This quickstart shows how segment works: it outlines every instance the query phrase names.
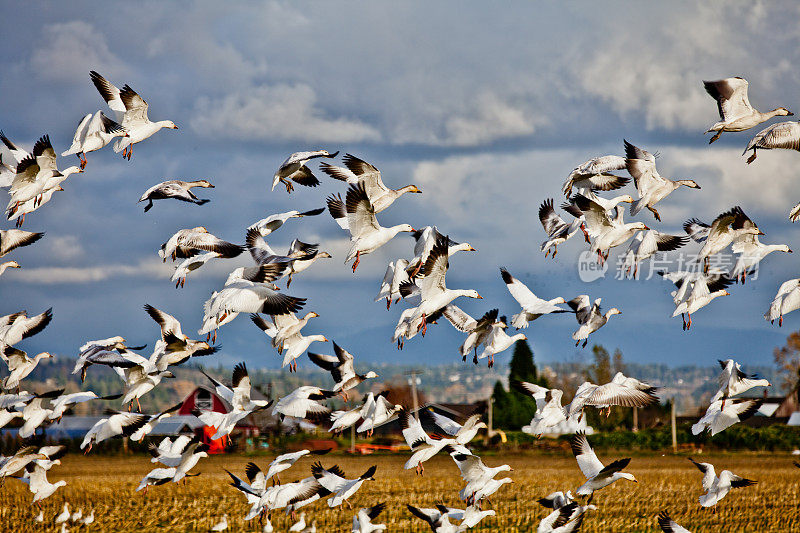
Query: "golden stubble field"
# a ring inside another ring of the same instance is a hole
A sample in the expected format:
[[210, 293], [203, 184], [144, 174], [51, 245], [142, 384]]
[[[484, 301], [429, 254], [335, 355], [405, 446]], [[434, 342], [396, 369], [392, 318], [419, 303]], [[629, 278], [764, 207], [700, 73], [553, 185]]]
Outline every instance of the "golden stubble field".
[[[52, 521], [66, 500], [74, 507], [96, 510], [96, 522], [92, 526], [71, 529], [103, 532], [146, 531], [207, 531], [226, 511], [229, 515], [229, 531], [261, 531], [256, 519], [246, 524], [242, 519], [248, 508], [242, 495], [232, 488], [223, 467], [244, 478], [244, 465], [252, 459], [264, 469], [272, 457], [218, 456], [203, 460], [195, 471], [203, 473], [184, 486], [151, 487], [146, 496], [133, 491], [152, 465], [146, 456], [110, 457], [67, 455], [62, 466], [51, 469], [50, 482], [63, 479], [69, 483], [44, 502], [45, 524], [36, 524], [33, 519], [38, 512], [25, 485], [9, 479], [0, 490], [0, 532], [58, 531]], [[772, 454], [701, 455], [697, 459], [715, 464], [718, 473], [724, 468], [759, 482], [752, 487], [734, 490], [718, 505], [716, 513], [699, 507], [701, 473], [683, 456], [634, 456], [626, 471], [633, 473], [640, 483], [621, 481], [596, 493], [594, 503], [600, 507], [585, 520], [583, 532], [620, 532], [659, 531], [655, 515], [666, 508], [674, 519], [692, 532], [800, 532], [800, 469], [793, 467], [790, 455]], [[451, 458], [442, 456], [428, 462], [424, 478], [402, 469], [406, 455], [355, 457], [335, 454], [321, 457], [324, 466], [338, 463], [351, 478], [377, 463], [376, 481], [367, 483], [352, 499], [353, 510], [345, 508], [330, 509], [321, 501], [306, 508], [309, 521], [316, 518], [319, 532], [350, 532], [354, 510], [386, 501], [389, 507], [379, 517], [390, 531], [415, 532], [428, 531], [426, 524], [411, 517], [404, 505], [431, 506], [437, 502], [460, 507], [456, 492], [463, 486]], [[483, 456], [486, 465], [510, 464], [515, 470], [509, 473], [516, 483], [505, 485], [487, 505], [497, 511], [497, 516], [486, 519], [475, 531], [532, 532], [546, 512], [534, 500], [556, 490], [575, 489], [584, 481], [572, 456], [501, 454]], [[309, 475], [312, 459], [304, 458], [281, 478], [287, 482]], [[276, 531], [286, 531], [291, 523], [281, 510], [272, 515]], [[600, 459], [607, 462], [623, 455], [600, 453]]]

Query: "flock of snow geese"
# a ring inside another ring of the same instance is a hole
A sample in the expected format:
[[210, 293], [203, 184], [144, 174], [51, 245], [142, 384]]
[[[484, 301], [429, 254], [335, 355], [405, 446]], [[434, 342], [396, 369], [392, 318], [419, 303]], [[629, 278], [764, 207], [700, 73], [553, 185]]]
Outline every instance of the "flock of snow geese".
[[[314, 342], [328, 342], [328, 337], [301, 333], [316, 312], [297, 317], [308, 301], [280, 290], [275, 283], [285, 277], [287, 290], [293, 278], [330, 254], [296, 238], [284, 254], [272, 249], [266, 239], [290, 220], [322, 214], [321, 209], [276, 213], [247, 227], [244, 245], [223, 241], [201, 226], [179, 230], [157, 250], [163, 261], [178, 261], [171, 281], [181, 288], [190, 274], [210, 261], [237, 257], [247, 249], [253, 260], [252, 266], [236, 268], [205, 303], [200, 340], [190, 339], [174, 316], [146, 304], [145, 310], [161, 329], [152, 354], [145, 358], [121, 336], [87, 342], [81, 347], [73, 373], [83, 380], [92, 364], [111, 367], [123, 381], [123, 393], [101, 397], [90, 391], [65, 394], [63, 389], [37, 393], [21, 390], [21, 384], [48, 352], [31, 357], [14, 346], [46, 328], [53, 316], [51, 309], [30, 317], [24, 310], [0, 318], [0, 355], [9, 368], [0, 393], [0, 427], [20, 417], [19, 437], [27, 439], [80, 402], [121, 400], [127, 411], [111, 410], [89, 430], [80, 446], [88, 453], [95, 444], [121, 435], [137, 441], [144, 439], [159, 421], [176, 413], [180, 405], [156, 414], [143, 414], [139, 399], [173, 375], [168, 368], [216, 352], [217, 330], [244, 312], [264, 332], [290, 372]], [[787, 246], [759, 243], [760, 228], [737, 205], [716, 217], [710, 225], [693, 218], [684, 224], [685, 236], [662, 233], [641, 222], [625, 223], [621, 202], [629, 203], [632, 217], [647, 209], [661, 222], [656, 205], [680, 187], [701, 188], [693, 179], [669, 180], [658, 173], [654, 154], [624, 141], [625, 156], [608, 155], [590, 160], [573, 170], [563, 185], [564, 211], [574, 218], [568, 223], [555, 211], [553, 199], [544, 200], [538, 214], [548, 238], [540, 247], [547, 257], [580, 230], [598, 262], [608, 261], [611, 249], [631, 241], [623, 260], [627, 275], [637, 277], [640, 263], [660, 252], [673, 251], [693, 240], [702, 244], [696, 270], [660, 273], [678, 286], [672, 295], [685, 330], [691, 326], [692, 315], [722, 294], [733, 281], [742, 281], [773, 251], [791, 252]], [[302, 386], [276, 401], [251, 399], [251, 382], [244, 362], [235, 366], [229, 386], [207, 375], [215, 392], [232, 406], [230, 413], [195, 412], [205, 424], [216, 429], [213, 439], [227, 439], [237, 422], [253, 412], [271, 407], [273, 415], [303, 419], [329, 416], [334, 434], [350, 428], [369, 435], [377, 427], [398, 419], [412, 454], [404, 466], [423, 476], [425, 462], [443, 451], [451, 456], [466, 486], [458, 493], [466, 509], [406, 507], [436, 533], [463, 532], [496, 512], [482, 509], [484, 501], [513, 479], [497, 475], [513, 469], [508, 465], [489, 467], [466, 446], [486, 426], [478, 413], [460, 423], [423, 408], [417, 411], [388, 401], [386, 392], [366, 394], [358, 406], [333, 412], [323, 401], [338, 395], [349, 404], [349, 394], [364, 381], [379, 377], [374, 371], [357, 372], [354, 355], [332, 341], [333, 355], [308, 352], [309, 359], [332, 375], [333, 387]], [[405, 194], [423, 192], [412, 184], [394, 190], [384, 183], [379, 169], [348, 153], [340, 166], [322, 162], [318, 169], [347, 186], [345, 193], [328, 196], [325, 204], [333, 220], [350, 235], [351, 247], [346, 258], [355, 273], [363, 257], [405, 231], [414, 237], [413, 256], [389, 262], [375, 302], [406, 303], [391, 339], [399, 347], [443, 318], [467, 336], [458, 352], [493, 365], [495, 357], [526, 335], [508, 335], [506, 319], [495, 308], [476, 319], [452, 303], [460, 297], [482, 299], [475, 289], [450, 289], [444, 282], [453, 254], [475, 250], [470, 244], [456, 242], [435, 227], [381, 226], [376, 216]], [[0, 230], [0, 257], [38, 241], [44, 234], [20, 230], [27, 216], [48, 203], [70, 175], [85, 171], [87, 154], [111, 144], [130, 161], [134, 146], [164, 128], [178, 129], [171, 120], [150, 121], [147, 102], [126, 84], [121, 90], [93, 70], [89, 77], [113, 113], [113, 120], [100, 111], [82, 118], [71, 145], [61, 156], [76, 154], [81, 164], [59, 171], [49, 135], [41, 136], [29, 154], [0, 133], [10, 158], [0, 159], [0, 185], [8, 188], [7, 220], [16, 219], [16, 229]], [[297, 510], [325, 498], [329, 507], [340, 507], [377, 474], [375, 465], [356, 477], [348, 477], [339, 466], [314, 462], [307, 478], [283, 484], [278, 476], [307, 455], [322, 455], [328, 451], [301, 450], [279, 456], [264, 470], [249, 462], [244, 479], [226, 471], [251, 506], [244, 519], [259, 518], [265, 532], [273, 531], [270, 514], [279, 508], [295, 516]], [[562, 406], [562, 391], [518, 381], [511, 385], [535, 399], [538, 410], [526, 431], [536, 436], [569, 419], [580, 420], [588, 407], [609, 411], [612, 406], [642, 407], [659, 401], [655, 387], [619, 373], [607, 384], [583, 383], [568, 406]], [[623, 471], [632, 459], [619, 459], [604, 465], [593, 451], [585, 433], [576, 433], [571, 449], [586, 480], [574, 493], [588, 500], [582, 506], [570, 491], [553, 493], [538, 502], [552, 511], [538, 525], [538, 532], [578, 532], [596, 492], [621, 479], [637, 482], [633, 475]], [[601, 311], [600, 300], [584, 295], [541, 299], [503, 267], [501, 277], [520, 308], [509, 324], [518, 330], [547, 314], [572, 313], [580, 326], [572, 336], [578, 346], [620, 310]], [[721, 362], [720, 388], [692, 432], [716, 434], [755, 413], [763, 400], [740, 398], [749, 389], [770, 384], [747, 374], [731, 359]], [[792, 114], [783, 107], [762, 114], [749, 104], [744, 78], [704, 82], [707, 92], [717, 101], [721, 120], [709, 128], [714, 142], [723, 132], [745, 131], [775, 116]], [[0, 484], [9, 476], [27, 483], [37, 504], [66, 483], [47, 481], [47, 472], [62, 461], [66, 446], [25, 446], [11, 456], [0, 456]], [[136, 490], [185, 480], [209, 448], [194, 437], [180, 436], [150, 444], [153, 462], [161, 465], [145, 475]], [[307, 164], [316, 158], [336, 159], [338, 153], [320, 150], [294, 153], [274, 172], [272, 191], [281, 183], [290, 194], [296, 185], [315, 188], [320, 182]], [[701, 506], [713, 507], [732, 489], [756, 483], [724, 470], [717, 477], [713, 464], [692, 462], [703, 472]], [[146, 213], [156, 200], [172, 199], [205, 205], [190, 189], [215, 187], [207, 180], [168, 180], [148, 188], [140, 198]], [[800, 126], [796, 121], [770, 125], [752, 139], [744, 153], [777, 148], [800, 150]], [[784, 282], [765, 317], [772, 322], [800, 306], [800, 278]], [[359, 510], [353, 518], [353, 532], [386, 531], [386, 525], [373, 523], [386, 506], [381, 503]], [[68, 502], [54, 521], [65, 531], [68, 523], [92, 524], [95, 515], [70, 512]], [[740, 257], [731, 273], [712, 268], [712, 258], [730, 246]], [[631, 179], [612, 173], [623, 170], [631, 174], [638, 194], [604, 198], [597, 193], [623, 188]], [[307, 523], [304, 511], [289, 531], [316, 532], [316, 522]], [[664, 531], [686, 531], [663, 512], [657, 519]], [[0, 264], [0, 270], [22, 267], [16, 260]], [[228, 528], [227, 513], [212, 531]], [[442, 433], [428, 434], [421, 418]], [[791, 210], [791, 221], [800, 217], [800, 203]]]

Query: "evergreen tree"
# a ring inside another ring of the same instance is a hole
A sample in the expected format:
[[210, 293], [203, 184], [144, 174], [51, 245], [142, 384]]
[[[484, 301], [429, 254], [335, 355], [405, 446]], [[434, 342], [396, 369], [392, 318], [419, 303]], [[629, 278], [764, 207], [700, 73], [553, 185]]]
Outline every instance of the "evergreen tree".
[[[523, 426], [529, 424], [536, 411], [536, 403], [530, 396], [512, 388], [508, 393], [503, 387], [499, 381], [495, 386], [493, 394], [494, 403], [493, 420], [494, 427], [518, 430]], [[538, 376], [533, 353], [526, 341], [522, 340], [515, 343], [513, 354], [510, 362], [509, 383], [516, 381], [525, 381], [548, 387], [547, 379]]]

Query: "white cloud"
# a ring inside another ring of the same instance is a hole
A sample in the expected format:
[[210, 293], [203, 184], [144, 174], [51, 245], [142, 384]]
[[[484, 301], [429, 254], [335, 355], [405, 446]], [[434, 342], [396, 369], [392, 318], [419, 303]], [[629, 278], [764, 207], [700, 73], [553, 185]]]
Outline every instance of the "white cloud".
[[64, 236], [55, 236], [48, 238], [48, 249], [50, 257], [59, 261], [68, 261], [76, 259], [84, 255], [85, 251], [76, 235], [66, 235]]
[[42, 31], [42, 44], [33, 51], [30, 62], [32, 68], [37, 76], [48, 81], [58, 81], [73, 82], [77, 79], [84, 83], [86, 70], [93, 69], [102, 72], [120, 73], [120, 61], [110, 50], [105, 36], [91, 24], [81, 21], [71, 21], [46, 25]]
[[439, 140], [440, 144], [451, 146], [475, 146], [506, 138], [528, 135], [534, 133], [535, 123], [531, 114], [504, 101], [492, 92], [486, 92], [477, 96], [475, 103], [465, 114], [458, 113], [445, 117], [444, 124], [445, 136]]
[[128, 277], [152, 277], [169, 279], [173, 269], [157, 260], [147, 259], [133, 265], [115, 264], [81, 267], [39, 267], [22, 269], [15, 278], [19, 282], [43, 285], [89, 283], [112, 279]]
[[191, 123], [197, 133], [204, 136], [249, 140], [289, 140], [311, 142], [352, 142], [380, 140], [380, 134], [376, 129], [360, 121], [343, 118], [328, 118], [317, 105], [314, 88], [304, 84], [259, 85], [246, 91], [239, 91], [220, 98], [201, 98], [197, 101], [195, 117]]

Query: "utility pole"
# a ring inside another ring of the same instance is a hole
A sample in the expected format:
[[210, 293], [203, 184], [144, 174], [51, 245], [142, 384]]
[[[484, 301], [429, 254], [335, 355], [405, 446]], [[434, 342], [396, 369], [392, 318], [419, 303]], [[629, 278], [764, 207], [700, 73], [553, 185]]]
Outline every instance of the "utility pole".
[[422, 372], [417, 370], [414, 370], [404, 373], [409, 376], [408, 382], [411, 387], [412, 393], [413, 407], [414, 415], [417, 421], [419, 421], [419, 416], [418, 412], [419, 408], [418, 402], [417, 385], [420, 380], [417, 376], [422, 375]]
[[493, 434], [493, 398], [494, 397], [490, 396], [487, 401], [488, 405], [488, 421], [487, 434], [490, 439]]
[[355, 453], [355, 424], [350, 426], [350, 430], [351, 429], [350, 433], [351, 441], [350, 449], [350, 453], [353, 454]]
[[638, 427], [638, 407], [633, 406], [633, 425], [632, 430], [633, 432], [637, 432], [639, 428]]
[[676, 417], [675, 398], [673, 396], [671, 404], [671, 431], [673, 452], [677, 454], [677, 446], [676, 423]]

